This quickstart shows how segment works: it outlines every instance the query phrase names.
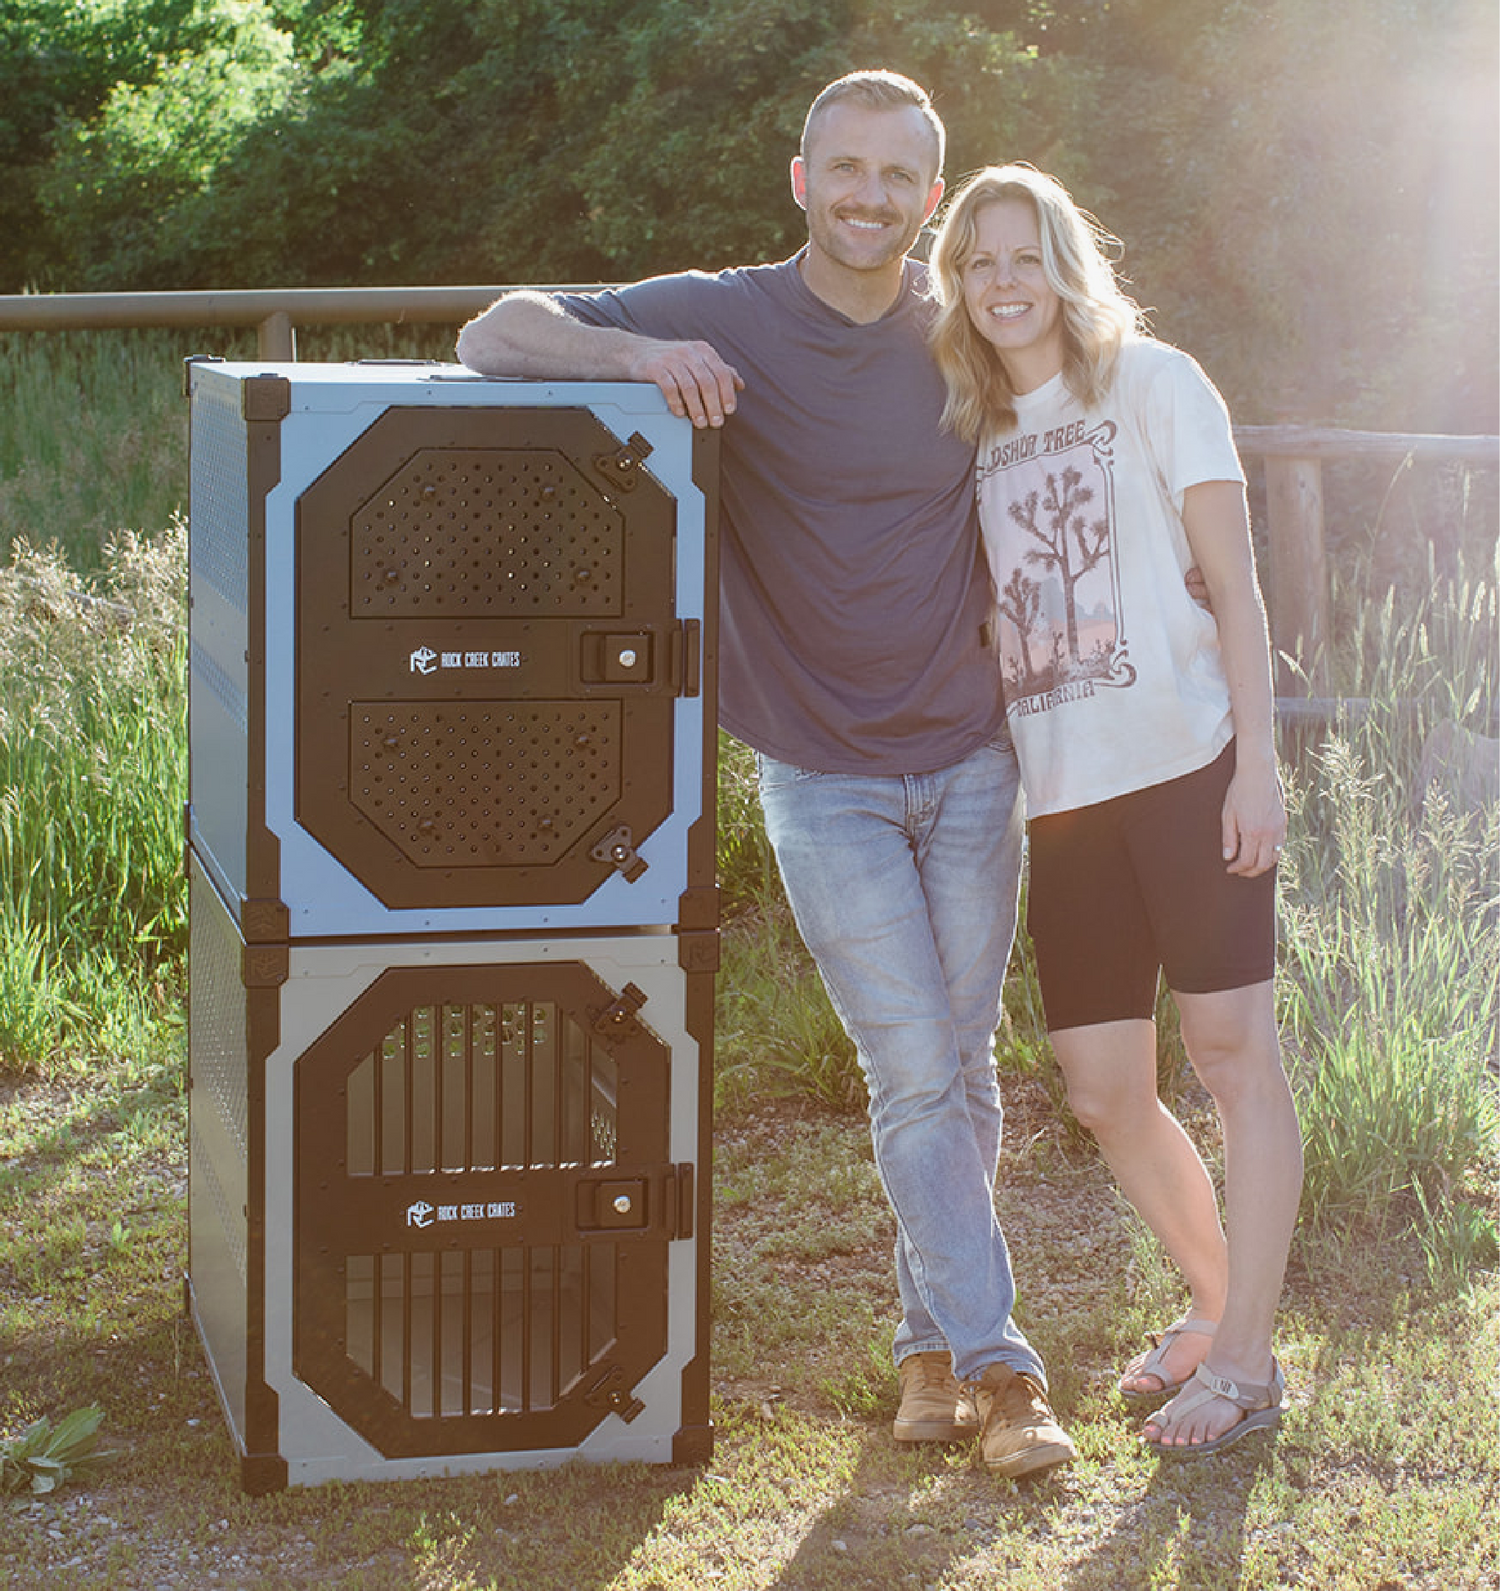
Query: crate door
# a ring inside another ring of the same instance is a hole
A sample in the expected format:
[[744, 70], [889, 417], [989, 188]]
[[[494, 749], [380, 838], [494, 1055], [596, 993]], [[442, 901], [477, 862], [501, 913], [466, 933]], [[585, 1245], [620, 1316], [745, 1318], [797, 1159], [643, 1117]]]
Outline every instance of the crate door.
[[675, 501], [641, 464], [650, 447], [639, 437], [624, 446], [586, 410], [517, 408], [390, 408], [303, 493], [297, 503], [297, 815], [300, 823], [388, 908], [581, 903], [618, 871], [633, 881], [644, 869], [637, 848], [672, 813], [673, 699], [697, 690], [701, 627], [675, 618]]
[[612, 990], [580, 962], [456, 968], [395, 968], [383, 975], [296, 1063], [294, 1368], [348, 1424], [387, 1457], [573, 1447], [610, 1412], [631, 1420], [642, 1408], [632, 1389], [667, 1350], [667, 1243], [691, 1231], [692, 1168], [667, 1163], [671, 1052], [637, 1017], [639, 990]]

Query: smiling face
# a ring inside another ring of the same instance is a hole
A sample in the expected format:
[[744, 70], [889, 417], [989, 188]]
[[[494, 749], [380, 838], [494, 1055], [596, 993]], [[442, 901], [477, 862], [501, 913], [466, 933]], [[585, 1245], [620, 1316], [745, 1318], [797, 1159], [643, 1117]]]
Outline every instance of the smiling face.
[[885, 294], [888, 302], [899, 286], [901, 263], [941, 196], [942, 186], [936, 171], [938, 156], [933, 129], [914, 106], [882, 110], [843, 100], [822, 111], [809, 129], [805, 151], [792, 162], [793, 195], [807, 213], [809, 241], [803, 276], [818, 295], [844, 308], [842, 298]]
[[975, 246], [962, 268], [963, 299], [973, 326], [998, 353], [1017, 394], [1035, 390], [1062, 370], [1064, 353], [1062, 303], [1045, 275], [1037, 215], [1026, 199], [1006, 199], [984, 206], [975, 217]]

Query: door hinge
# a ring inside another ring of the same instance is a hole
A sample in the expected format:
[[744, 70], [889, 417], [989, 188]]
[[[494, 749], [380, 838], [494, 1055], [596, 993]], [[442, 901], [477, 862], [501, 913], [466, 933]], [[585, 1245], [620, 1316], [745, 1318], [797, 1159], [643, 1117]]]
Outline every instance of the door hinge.
[[688, 1239], [694, 1235], [695, 1197], [695, 1167], [690, 1161], [670, 1167], [665, 1180], [665, 1197], [671, 1229], [668, 1236], [673, 1240]]
[[623, 874], [627, 882], [635, 882], [650, 866], [635, 850], [631, 831], [628, 826], [620, 825], [601, 838], [590, 850], [594, 860], [607, 862]]
[[697, 697], [701, 690], [701, 622], [697, 619], [686, 619], [670, 633], [669, 642], [670, 652], [669, 677], [675, 693], [687, 698]]
[[645, 1404], [635, 1397], [620, 1366], [608, 1366], [583, 1395], [582, 1401], [589, 1406], [615, 1413], [628, 1424], [644, 1411]]

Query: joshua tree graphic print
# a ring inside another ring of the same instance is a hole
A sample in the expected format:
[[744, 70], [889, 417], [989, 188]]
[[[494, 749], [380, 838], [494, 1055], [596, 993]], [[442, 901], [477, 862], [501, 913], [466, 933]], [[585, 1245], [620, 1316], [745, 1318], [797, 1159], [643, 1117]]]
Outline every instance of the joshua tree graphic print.
[[1011, 697], [1043, 695], [1073, 681], [1126, 684], [1134, 674], [1125, 661], [1113, 551], [1111, 447], [1115, 427], [1107, 423], [1058, 453], [1024, 448], [1018, 462], [1000, 466], [1008, 525], [998, 537], [1003, 560], [995, 568], [1002, 664]]

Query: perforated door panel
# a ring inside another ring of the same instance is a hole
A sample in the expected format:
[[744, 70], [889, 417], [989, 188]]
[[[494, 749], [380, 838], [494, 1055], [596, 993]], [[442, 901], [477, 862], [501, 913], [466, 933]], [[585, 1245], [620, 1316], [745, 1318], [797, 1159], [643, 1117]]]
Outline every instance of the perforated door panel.
[[675, 618], [673, 500], [641, 465], [642, 450], [623, 445], [584, 409], [390, 408], [307, 488], [297, 502], [297, 817], [381, 901], [392, 908], [582, 902], [617, 870], [633, 881], [643, 869], [637, 848], [672, 812], [673, 700], [695, 689], [699, 627]]

